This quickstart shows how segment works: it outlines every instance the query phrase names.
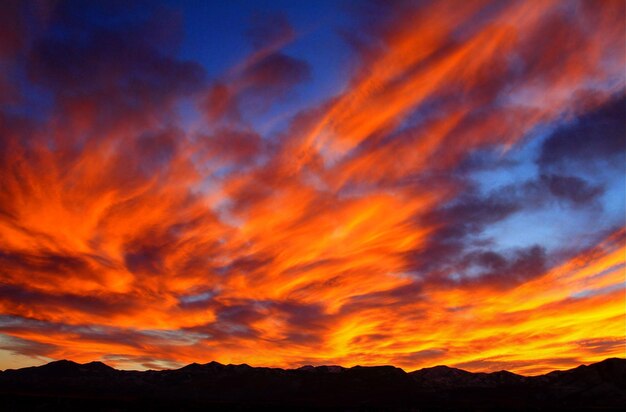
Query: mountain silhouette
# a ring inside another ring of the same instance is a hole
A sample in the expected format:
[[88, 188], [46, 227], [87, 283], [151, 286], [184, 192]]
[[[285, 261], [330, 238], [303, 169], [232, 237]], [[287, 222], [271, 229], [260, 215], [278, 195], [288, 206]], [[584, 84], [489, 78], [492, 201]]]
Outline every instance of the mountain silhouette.
[[626, 406], [626, 359], [611, 358], [601, 362], [564, 371], [555, 371], [544, 375], [528, 377], [505, 371], [489, 373], [475, 373], [445, 366], [437, 366], [408, 372], [392, 366], [356, 367], [326, 366], [306, 366], [296, 369], [253, 367], [246, 365], [225, 365], [215, 362], [203, 364], [194, 363], [175, 370], [126, 371], [114, 369], [100, 362], [81, 364], [66, 360], [52, 362], [42, 366], [0, 371], [0, 409], [4, 411], [57, 410], [122, 411], [139, 410], [257, 410], [261, 409], [286, 410], [325, 410], [474, 411], [545, 411], [624, 410]]

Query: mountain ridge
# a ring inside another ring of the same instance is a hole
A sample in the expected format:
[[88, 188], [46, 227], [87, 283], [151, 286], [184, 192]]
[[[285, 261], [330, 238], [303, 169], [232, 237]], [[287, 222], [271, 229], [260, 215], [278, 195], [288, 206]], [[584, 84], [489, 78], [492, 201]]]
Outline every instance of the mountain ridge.
[[67, 360], [59, 360], [40, 366], [6, 370], [0, 373], [0, 402], [13, 406], [7, 410], [55, 409], [64, 410], [94, 409], [99, 410], [172, 409], [177, 410], [228, 409], [252, 409], [270, 407], [274, 409], [397, 410], [443, 411], [462, 410], [568, 410], [622, 410], [626, 405], [626, 358], [609, 358], [600, 362], [536, 376], [524, 376], [505, 371], [475, 373], [442, 365], [407, 372], [391, 365], [342, 367], [337, 365], [321, 366], [308, 365], [294, 369], [255, 367], [246, 364], [226, 365], [214, 361], [203, 364], [193, 363], [177, 369], [139, 371], [118, 370], [98, 361], [82, 364]]
[[272, 369], [288, 371], [293, 370], [305, 370], [309, 368], [336, 368], [344, 370], [356, 368], [392, 368], [401, 370], [405, 373], [410, 374], [421, 372], [436, 370], [444, 370], [457, 371], [470, 374], [490, 374], [505, 373], [530, 378], [565, 372], [613, 361], [626, 361], [626, 358], [611, 357], [600, 361], [588, 364], [582, 364], [569, 369], [557, 369], [538, 375], [524, 375], [509, 371], [504, 369], [490, 372], [473, 372], [460, 368], [444, 365], [438, 365], [407, 371], [400, 367], [392, 365], [355, 365], [350, 367], [346, 367], [339, 365], [318, 365], [316, 366], [308, 364], [295, 368], [285, 368], [265, 366], [252, 366], [246, 363], [240, 364], [225, 364], [215, 361], [210, 361], [206, 363], [193, 362], [175, 369], [148, 369], [144, 370], [128, 369], [117, 369], [101, 361], [90, 361], [85, 363], [81, 363], [67, 359], [62, 359], [56, 360], [40, 365], [17, 368], [0, 369], [0, 373], [7, 371], [16, 371], [36, 368], [49, 367], [52, 365], [67, 365], [71, 364], [83, 367], [104, 367], [122, 372], [146, 372], [150, 371], [155, 372], [184, 370], [188, 368], [203, 367], [212, 365], [221, 366], [243, 367], [261, 369]]

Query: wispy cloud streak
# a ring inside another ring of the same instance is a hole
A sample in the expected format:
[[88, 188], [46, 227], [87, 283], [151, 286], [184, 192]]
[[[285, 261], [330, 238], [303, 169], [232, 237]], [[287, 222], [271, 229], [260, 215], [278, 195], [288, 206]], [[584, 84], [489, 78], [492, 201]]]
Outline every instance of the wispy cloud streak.
[[[286, 101], [295, 88], [315, 74], [308, 62], [287, 52], [300, 35], [284, 16], [257, 16], [253, 26], [250, 56], [216, 79], [209, 78], [202, 64], [178, 57], [180, 22], [159, 11], [130, 25], [99, 26], [81, 23], [80, 13], [67, 4], [45, 7], [6, 3], [11, 35], [0, 37], [0, 168], [0, 333], [0, 350], [40, 359], [106, 360], [121, 367], [162, 367], [207, 360], [278, 366], [333, 363], [348, 365], [390, 363], [409, 369], [444, 363], [479, 370], [503, 369], [531, 373], [623, 355], [625, 242], [621, 179], [624, 157], [624, 2], [441, 2], [385, 7], [377, 25], [363, 25], [346, 37], [355, 48], [352, 77], [342, 92], [293, 116], [279, 132], [267, 135], [255, 129], [252, 117]], [[555, 219], [538, 226], [536, 215]]]

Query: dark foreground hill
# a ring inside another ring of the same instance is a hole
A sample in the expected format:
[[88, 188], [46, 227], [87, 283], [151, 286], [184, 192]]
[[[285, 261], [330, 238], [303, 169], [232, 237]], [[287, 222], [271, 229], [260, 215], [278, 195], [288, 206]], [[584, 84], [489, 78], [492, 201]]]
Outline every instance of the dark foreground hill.
[[473, 373], [444, 366], [423, 369], [409, 373], [391, 366], [342, 368], [337, 366], [304, 367], [290, 370], [234, 365], [224, 365], [214, 362], [202, 365], [195, 363], [176, 370], [150, 371], [120, 371], [99, 362], [83, 364], [63, 360], [40, 366], [0, 372], [0, 411], [73, 410], [102, 411], [153, 410], [325, 410], [488, 411], [510, 410], [515, 411], [596, 411], [626, 410], [626, 359], [613, 359], [565, 371], [556, 371], [541, 376], [527, 377], [504, 371], [489, 373]]

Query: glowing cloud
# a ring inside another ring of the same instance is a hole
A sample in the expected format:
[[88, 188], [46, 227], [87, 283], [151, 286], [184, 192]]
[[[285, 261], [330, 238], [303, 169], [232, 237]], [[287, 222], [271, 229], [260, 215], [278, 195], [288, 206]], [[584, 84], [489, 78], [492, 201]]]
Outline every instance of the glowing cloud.
[[[373, 25], [366, 12], [353, 17], [351, 31], [341, 40], [351, 45], [348, 82], [329, 96], [298, 94], [316, 75], [316, 66], [296, 51], [311, 34], [282, 15], [254, 15], [249, 54], [221, 73], [211, 75], [206, 62], [182, 57], [181, 20], [162, 10], [86, 10], [70, 3], [39, 6], [7, 2], [0, 25], [0, 99], [0, 367], [16, 366], [10, 357], [18, 354], [25, 365], [53, 359], [102, 360], [122, 368], [169, 367], [206, 360], [288, 367], [309, 364], [393, 364], [410, 370], [441, 363], [476, 370], [506, 369], [531, 374], [624, 355], [625, 301], [624, 160], [625, 26], [624, 1], [460, 2], [439, 1], [412, 6], [368, 5], [378, 17]], [[282, 128], [270, 132], [258, 126], [282, 111]]]

